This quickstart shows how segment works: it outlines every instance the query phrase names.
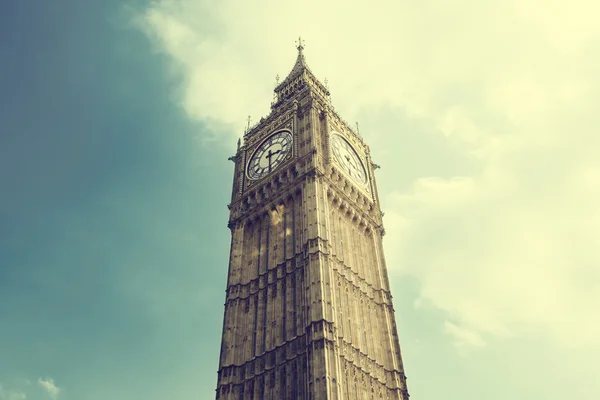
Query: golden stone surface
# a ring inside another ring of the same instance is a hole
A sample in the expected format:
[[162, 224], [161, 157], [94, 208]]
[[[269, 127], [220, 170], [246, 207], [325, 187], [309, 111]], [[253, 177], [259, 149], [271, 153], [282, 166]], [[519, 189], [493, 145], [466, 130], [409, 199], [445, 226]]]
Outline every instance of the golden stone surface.
[[[383, 226], [369, 149], [360, 136], [337, 115], [330, 103], [328, 90], [308, 69], [300, 39], [298, 58], [291, 72], [276, 88], [271, 114], [246, 131], [243, 143], [234, 157], [235, 167], [229, 225], [232, 238], [216, 399], [224, 400], [251, 399], [255, 400], [386, 399], [404, 400], [408, 397], [382, 245]], [[265, 176], [255, 180], [248, 179], [246, 169], [250, 157], [263, 140], [281, 129], [291, 130], [293, 138], [291, 155]], [[350, 144], [366, 170], [367, 184], [359, 184], [334, 159], [330, 144], [334, 131]]]

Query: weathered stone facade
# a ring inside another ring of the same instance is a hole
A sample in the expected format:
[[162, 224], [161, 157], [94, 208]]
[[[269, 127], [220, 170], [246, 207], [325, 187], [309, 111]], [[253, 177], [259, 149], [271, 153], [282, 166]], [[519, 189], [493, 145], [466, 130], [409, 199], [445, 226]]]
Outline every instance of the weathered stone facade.
[[[232, 238], [216, 399], [225, 400], [250, 399], [255, 400], [386, 399], [407, 400], [408, 396], [382, 246], [383, 227], [373, 172], [376, 167], [371, 160], [368, 146], [335, 112], [330, 102], [328, 89], [319, 82], [308, 68], [300, 44], [298, 59], [290, 75], [275, 88], [276, 97], [271, 114], [245, 133], [244, 142], [232, 158], [235, 167], [229, 225]], [[292, 150], [282, 163], [262, 179], [251, 180], [246, 170], [249, 160], [266, 138], [281, 130], [289, 131], [293, 136]], [[368, 177], [367, 184], [359, 184], [333, 160], [330, 139], [333, 132], [343, 136], [359, 156]]]

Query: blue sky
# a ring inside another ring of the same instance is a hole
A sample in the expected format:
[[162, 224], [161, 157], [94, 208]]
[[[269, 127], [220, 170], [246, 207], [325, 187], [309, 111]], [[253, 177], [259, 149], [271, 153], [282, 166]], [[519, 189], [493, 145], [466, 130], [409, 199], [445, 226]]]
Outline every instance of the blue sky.
[[228, 251], [227, 205], [232, 165], [225, 150], [199, 146], [197, 136], [204, 128], [202, 122], [190, 122], [170, 100], [172, 96], [162, 57], [152, 52], [148, 39], [138, 30], [129, 28], [120, 2], [70, 2], [17, 2], [2, 7], [1, 74], [1, 97], [0, 180], [3, 188], [0, 203], [0, 381], [5, 393], [26, 393], [29, 399], [46, 399], [37, 379], [53, 378], [63, 399], [99, 399], [170, 398], [175, 389], [177, 398], [204, 398], [214, 387]]
[[269, 0], [251, 6], [242, 1], [117, 1], [89, 2], [66, 0], [59, 2], [13, 1], [2, 5], [0, 16], [0, 341], [0, 400], [211, 399], [215, 387], [230, 236], [226, 226], [233, 165], [228, 159], [250, 113], [254, 121], [268, 113], [276, 74], [286, 76], [296, 57], [294, 41], [300, 33], [305, 39], [308, 64], [319, 78], [328, 80], [334, 106], [348, 121], [357, 121], [378, 165], [378, 186], [385, 214], [385, 246], [409, 388], [413, 399], [599, 399], [600, 386], [592, 371], [600, 354], [600, 254], [597, 239], [600, 235], [600, 174], [596, 106], [600, 101], [600, 30], [597, 26], [598, 4], [584, 0], [571, 2], [522, 0], [500, 3], [431, 0], [427, 2], [383, 1], [378, 9], [335, 1], [289, 6]]

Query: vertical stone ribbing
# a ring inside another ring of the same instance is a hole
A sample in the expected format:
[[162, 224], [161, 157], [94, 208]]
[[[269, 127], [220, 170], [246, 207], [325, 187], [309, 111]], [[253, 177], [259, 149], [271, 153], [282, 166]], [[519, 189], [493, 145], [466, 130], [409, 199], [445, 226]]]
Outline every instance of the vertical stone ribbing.
[[251, 298], [254, 304], [253, 311], [252, 338], [253, 336], [252, 345], [252, 357], [257, 357], [257, 348], [256, 350], [257, 342], [258, 321], [259, 309], [259, 294], [254, 294]]
[[[286, 400], [334, 399], [338, 400], [395, 399], [406, 400], [404, 375], [381, 241], [381, 228], [377, 195], [374, 180], [369, 188], [360, 188], [348, 176], [344, 177], [331, 159], [329, 141], [334, 129], [350, 135], [336, 115], [311, 88], [316, 84], [307, 71], [294, 78], [292, 84], [299, 94], [295, 99], [287, 89], [278, 92], [277, 100], [282, 114], [264, 122], [265, 130], [248, 136], [248, 141], [234, 158], [236, 164], [230, 223], [232, 240], [217, 394], [217, 399]], [[266, 178], [250, 182], [244, 176], [246, 161], [267, 135], [280, 126], [289, 129], [294, 138], [292, 158]], [[370, 156], [362, 149], [368, 176], [372, 179]], [[361, 139], [353, 140], [353, 146], [362, 143]]]

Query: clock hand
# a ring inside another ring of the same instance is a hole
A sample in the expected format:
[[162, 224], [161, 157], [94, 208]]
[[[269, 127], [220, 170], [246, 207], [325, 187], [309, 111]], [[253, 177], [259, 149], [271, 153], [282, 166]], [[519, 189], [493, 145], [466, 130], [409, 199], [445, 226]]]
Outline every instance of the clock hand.
[[353, 162], [351, 161], [351, 157], [347, 154], [344, 155], [344, 156], [347, 162], [347, 169], [350, 176], [352, 176], [352, 169], [356, 167], [355, 166]]
[[352, 159], [349, 155], [345, 155], [345, 157], [347, 161], [352, 167], [356, 169], [356, 165], [353, 158]]
[[268, 158], [268, 162], [269, 172], [271, 172], [272, 168], [272, 157], [276, 154], [281, 152], [281, 149], [278, 150], [274, 152], [270, 149], [269, 148], [268, 153], [266, 156]]

